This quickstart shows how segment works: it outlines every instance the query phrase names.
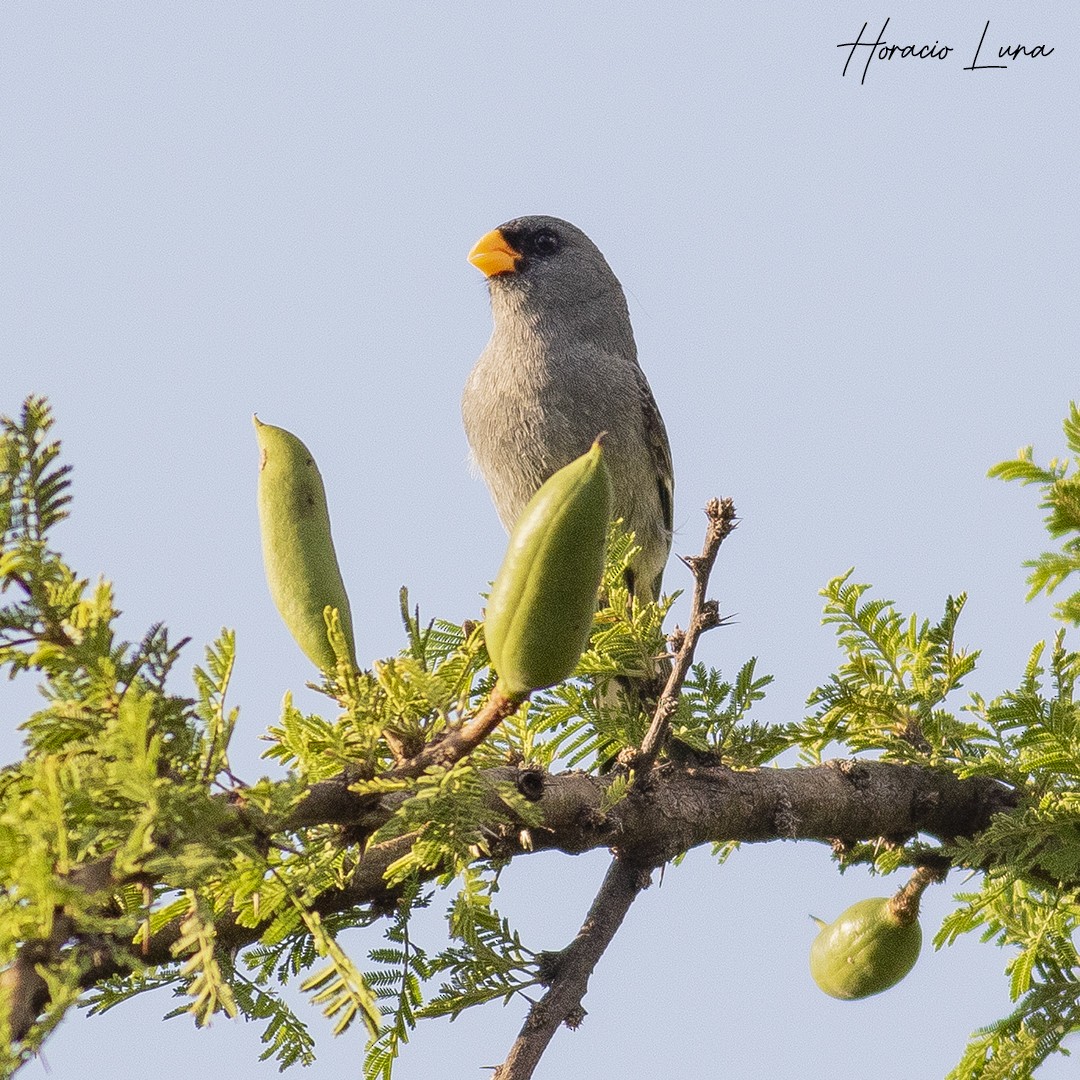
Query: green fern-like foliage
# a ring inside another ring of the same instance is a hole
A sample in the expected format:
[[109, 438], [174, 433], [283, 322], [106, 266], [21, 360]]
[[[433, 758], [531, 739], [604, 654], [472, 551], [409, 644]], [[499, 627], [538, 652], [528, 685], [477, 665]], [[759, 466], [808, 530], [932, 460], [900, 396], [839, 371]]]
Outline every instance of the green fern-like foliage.
[[942, 617], [934, 623], [913, 616], [905, 618], [890, 599], [864, 599], [871, 586], [850, 582], [852, 570], [830, 582], [822, 594], [826, 599], [823, 622], [834, 627], [844, 659], [837, 672], [811, 694], [807, 703], [816, 710], [803, 726], [800, 737], [812, 761], [831, 743], [840, 743], [853, 750], [884, 750], [894, 760], [942, 763], [963, 757], [971, 728], [942, 706], [974, 668], [979, 654], [960, 649], [955, 642], [956, 623], [964, 607], [965, 596], [947, 599]]
[[768, 725], [746, 718], [751, 708], [765, 696], [765, 689], [773, 681], [770, 675], [757, 676], [757, 658], [750, 658], [740, 669], [733, 681], [725, 680], [719, 672], [700, 663], [694, 664], [684, 686], [678, 709], [672, 723], [672, 736], [690, 748], [717, 761], [739, 768], [753, 768], [765, 764], [791, 745], [791, 731], [785, 726]]
[[[312, 1035], [277, 990], [295, 979], [342, 1034], [359, 1021], [369, 1034], [366, 1075], [386, 1077], [418, 1021], [513, 997], [537, 982], [537, 960], [493, 905], [503, 837], [525, 838], [540, 813], [496, 767], [598, 768], [604, 758], [640, 741], [648, 718], [633, 704], [607, 701], [612, 680], [648, 676], [665, 647], [662, 624], [671, 600], [643, 606], [630, 601], [623, 572], [635, 552], [633, 538], [613, 530], [603, 603], [577, 677], [524, 706], [464, 760], [411, 777], [394, 776], [395, 767], [475, 714], [493, 690], [481, 624], [424, 623], [403, 589], [400, 599], [405, 646], [364, 671], [343, 662], [323, 675], [326, 715], [301, 713], [287, 695], [280, 719], [268, 731], [266, 756], [287, 770], [286, 779], [245, 782], [231, 772], [228, 748], [240, 713], [227, 699], [238, 643], [225, 629], [194, 670], [195, 700], [168, 689], [183, 647], [157, 624], [136, 644], [116, 639], [113, 587], [81, 578], [50, 545], [51, 531], [70, 509], [70, 469], [61, 463], [47, 403], [30, 398], [18, 420], [4, 420], [0, 445], [0, 665], [11, 675], [37, 675], [45, 704], [23, 723], [25, 757], [0, 771], [0, 969], [32, 946], [48, 984], [49, 1004], [33, 1025], [13, 1040], [6, 1010], [0, 1010], [5, 1074], [36, 1051], [73, 1002], [101, 1012], [145, 991], [168, 988], [181, 999], [176, 1009], [203, 1025], [217, 1014], [242, 1015], [263, 1025], [265, 1052], [283, 1067], [314, 1060]], [[700, 686], [680, 721], [685, 733], [750, 764], [744, 751], [764, 728], [738, 729], [768, 679], [754, 678], [751, 664], [732, 685], [703, 668], [695, 669]], [[385, 876], [396, 900], [388, 928], [385, 911], [357, 907], [343, 914], [319, 914], [318, 898], [346, 888], [366, 846], [406, 842]], [[366, 828], [287, 825], [312, 784], [345, 781], [355, 796], [392, 805]], [[411, 916], [437, 895], [447, 899], [447, 941], [421, 944], [411, 937]], [[95, 939], [111, 941], [111, 971], [83, 989]], [[358, 929], [375, 937], [362, 967], [339, 942], [341, 932]], [[221, 942], [239, 928], [254, 942], [238, 953]], [[339, 624], [330, 621], [329, 636], [342, 662], [348, 655]], [[420, 880], [437, 882], [436, 892], [421, 890]]]
[[[392, 1004], [390, 1018], [369, 1046], [364, 1073], [365, 1080], [390, 1080], [395, 1061], [420, 1020], [449, 1015], [452, 1019], [466, 1009], [500, 1000], [505, 1003], [537, 983], [537, 958], [493, 907], [492, 898], [497, 888], [497, 875], [490, 870], [473, 867], [461, 872], [459, 886], [447, 913], [450, 942], [434, 956], [411, 939], [409, 917], [411, 912], [432, 902], [433, 893], [422, 894], [414, 881], [405, 892], [393, 926], [385, 934], [389, 945], [372, 950], [369, 958], [380, 966], [367, 972], [367, 978], [382, 1000]], [[427, 988], [438, 984], [438, 990], [428, 995]]]
[[[1044, 553], [1024, 564], [1032, 569], [1028, 578], [1030, 599], [1043, 592], [1049, 595], [1080, 570], [1080, 410], [1074, 401], [1063, 424], [1067, 447], [1074, 458], [1053, 458], [1045, 468], [1034, 463], [1032, 446], [1022, 448], [1015, 459], [999, 463], [990, 469], [989, 476], [1005, 480], [1038, 485], [1042, 490], [1041, 508], [1047, 511], [1045, 522], [1049, 536], [1063, 541], [1058, 551]], [[1062, 620], [1080, 626], [1080, 588], [1057, 605], [1055, 615]]]
[[[228, 694], [238, 643], [225, 629], [194, 671], [195, 700], [169, 687], [183, 649], [157, 624], [136, 643], [116, 639], [113, 587], [84, 579], [52, 548], [51, 531], [69, 510], [70, 482], [44, 400], [33, 399], [0, 429], [0, 669], [40, 681], [43, 705], [23, 723], [24, 759], [0, 770], [0, 970], [30, 953], [47, 983], [49, 1002], [34, 1024], [14, 1038], [8, 1011], [0, 1008], [0, 1072], [9, 1073], [38, 1048], [73, 1003], [101, 1012], [145, 991], [170, 988], [181, 1012], [202, 1024], [219, 1014], [244, 1016], [263, 1025], [264, 1054], [284, 1067], [314, 1061], [315, 1045], [305, 1022], [279, 995], [281, 985], [296, 981], [341, 1034], [366, 1031], [365, 1078], [386, 1080], [421, 1021], [523, 997], [545, 980], [544, 958], [530, 950], [494, 904], [506, 855], [529, 847], [540, 812], [506, 777], [510, 766], [607, 772], [602, 812], [618, 806], [631, 790], [630, 776], [615, 764], [640, 743], [650, 721], [647, 697], [617, 690], [654, 679], [666, 648], [663, 626], [674, 597], [644, 605], [627, 594], [624, 571], [635, 554], [633, 538], [613, 529], [602, 593], [590, 642], [572, 679], [534, 696], [467, 757], [416, 775], [401, 765], [458, 729], [481, 709], [494, 687], [480, 623], [427, 622], [402, 591], [403, 646], [397, 653], [354, 671], [338, 622], [327, 627], [340, 663], [321, 677], [326, 708], [304, 714], [287, 695], [280, 718], [268, 729], [266, 755], [285, 771], [284, 780], [242, 779], [232, 773], [228, 749], [239, 715]], [[1080, 802], [1080, 708], [1074, 698], [1080, 663], [1061, 632], [1031, 652], [1014, 688], [991, 699], [961, 694], [978, 656], [957, 638], [965, 596], [948, 597], [936, 619], [906, 615], [848, 572], [826, 586], [824, 621], [835, 630], [841, 662], [809, 696], [809, 717], [798, 723], [766, 724], [758, 708], [770, 681], [751, 658], [731, 677], [696, 663], [674, 713], [663, 768], [708, 765], [758, 769], [793, 747], [811, 764], [834, 751], [996, 778], [1014, 790], [1020, 805], [976, 838], [930, 851], [921, 837], [848, 847], [842, 861], [866, 861], [883, 873], [936, 855], [978, 872], [977, 888], [962, 895], [937, 938], [940, 945], [973, 931], [1003, 947], [1015, 1011], [976, 1035], [953, 1077], [1027, 1076], [1080, 1025], [1074, 934], [1080, 929]], [[994, 474], [1042, 485], [1050, 532], [1062, 547], [1033, 562], [1032, 591], [1051, 591], [1080, 567], [1080, 513], [1076, 471], [1056, 461], [1042, 471], [1024, 454]], [[381, 904], [329, 910], [319, 900], [347, 891], [366, 852], [393, 849]], [[311, 787], [330, 782], [373, 810], [350, 824], [299, 824]], [[446, 906], [446, 933], [419, 940], [412, 915], [437, 902]], [[88, 989], [85, 977], [106, 940], [112, 966]], [[1065, 425], [1069, 447], [1080, 455], [1080, 419], [1074, 406]], [[1076, 622], [1078, 593], [1057, 607], [1062, 620]], [[242, 930], [244, 948], [225, 947]]]
[[[989, 775], [1012, 787], [1021, 802], [1016, 812], [998, 815], [980, 836], [941, 849], [954, 865], [982, 870], [981, 888], [958, 896], [959, 905], [946, 919], [935, 941], [939, 947], [973, 931], [1004, 948], [1014, 1012], [977, 1033], [949, 1080], [1028, 1077], [1080, 1027], [1080, 965], [1073, 939], [1080, 929], [1080, 894], [1073, 883], [1080, 879], [1080, 703], [1076, 698], [1080, 654], [1066, 648], [1064, 628], [1031, 650], [1017, 686], [988, 701], [976, 693], [957, 704], [957, 694], [979, 655], [957, 645], [956, 632], [965, 597], [949, 598], [936, 622], [903, 615], [892, 600], [868, 599], [869, 586], [850, 582], [851, 571], [827, 585], [824, 621], [835, 628], [843, 659], [836, 672], [809, 696], [812, 713], [797, 734], [807, 761], [818, 761], [827, 747], [948, 769], [959, 776]], [[1029, 448], [991, 470], [991, 475], [1042, 485], [1049, 534], [1062, 542], [1060, 551], [1031, 560], [1030, 597], [1053, 590], [1080, 567], [1080, 475], [1056, 458], [1046, 470], [1035, 465]], [[842, 854], [846, 861], [869, 861], [881, 873], [926, 857], [926, 846], [916, 837], [904, 846], [855, 845]], [[1069, 449], [1080, 454], [1080, 415], [1073, 404], [1064, 426]], [[1077, 623], [1079, 592], [1056, 606], [1055, 615], [1065, 622]]]
[[[973, 931], [1006, 950], [1010, 991], [1018, 1006], [1011, 1015], [978, 1031], [950, 1080], [1028, 1076], [1080, 1026], [1080, 967], [1073, 939], [1080, 927], [1080, 895], [1073, 883], [1080, 879], [1080, 704], [1074, 696], [1080, 672], [1080, 654], [1064, 648], [1065, 630], [1058, 630], [1049, 652], [1043, 642], [1032, 649], [1018, 686], [989, 701], [974, 693], [959, 707], [951, 703], [978, 655], [956, 647], [955, 632], [964, 597], [947, 601], [943, 617], [935, 623], [901, 615], [892, 601], [863, 601], [868, 586], [850, 584], [845, 574], [826, 588], [825, 622], [835, 625], [844, 659], [836, 673], [808, 699], [816, 709], [799, 732], [807, 759], [816, 761], [827, 744], [892, 760], [945, 767], [959, 776], [990, 775], [1015, 789], [1021, 804], [1015, 812], [998, 815], [976, 839], [956, 841], [939, 849], [954, 865], [983, 870], [981, 889], [958, 896], [959, 906], [946, 919], [935, 941], [939, 947]], [[915, 837], [904, 846], [857, 844], [842, 852], [844, 861], [868, 861], [882, 874], [927, 858], [927, 845]]]

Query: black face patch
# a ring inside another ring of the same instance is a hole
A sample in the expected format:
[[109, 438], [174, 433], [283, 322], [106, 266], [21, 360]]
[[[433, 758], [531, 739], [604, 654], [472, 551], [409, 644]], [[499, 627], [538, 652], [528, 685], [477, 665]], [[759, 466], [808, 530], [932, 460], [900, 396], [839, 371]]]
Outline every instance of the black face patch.
[[536, 228], [528, 228], [502, 229], [503, 236], [512, 247], [518, 252], [526, 263], [547, 258], [557, 253], [563, 247], [563, 241], [557, 232], [547, 226]]

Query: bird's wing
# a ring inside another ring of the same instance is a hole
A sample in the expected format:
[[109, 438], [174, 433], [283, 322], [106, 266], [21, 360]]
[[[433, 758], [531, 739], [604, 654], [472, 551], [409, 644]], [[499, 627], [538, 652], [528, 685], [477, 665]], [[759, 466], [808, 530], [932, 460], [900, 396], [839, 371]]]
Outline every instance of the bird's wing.
[[636, 380], [642, 411], [644, 432], [657, 479], [658, 495], [665, 529], [670, 539], [673, 528], [674, 473], [669, 443], [664, 423], [644, 373], [635, 365]]

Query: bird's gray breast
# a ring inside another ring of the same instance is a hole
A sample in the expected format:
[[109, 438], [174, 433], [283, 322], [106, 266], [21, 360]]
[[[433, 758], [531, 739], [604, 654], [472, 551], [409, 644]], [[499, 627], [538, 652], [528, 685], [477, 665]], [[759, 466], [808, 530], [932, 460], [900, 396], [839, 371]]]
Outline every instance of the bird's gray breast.
[[539, 334], [516, 335], [500, 334], [497, 329], [468, 379], [463, 400], [464, 421], [473, 455], [492, 493], [501, 520], [509, 529], [532, 494], [551, 474], [585, 452], [601, 432], [607, 432], [605, 446], [613, 483], [614, 510], [632, 526], [639, 494], [634, 481], [650, 475], [651, 465], [645, 458], [641, 404], [636, 381], [636, 361], [590, 342], [546, 340]]

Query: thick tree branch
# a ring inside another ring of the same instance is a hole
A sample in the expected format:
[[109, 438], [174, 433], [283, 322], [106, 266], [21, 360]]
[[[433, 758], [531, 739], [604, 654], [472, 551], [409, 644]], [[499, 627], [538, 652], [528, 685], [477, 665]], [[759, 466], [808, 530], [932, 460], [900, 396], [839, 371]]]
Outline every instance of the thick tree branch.
[[[613, 807], [602, 811], [602, 797], [614, 779], [575, 771], [550, 774], [535, 769], [497, 768], [485, 774], [492, 783], [511, 782], [543, 812], [541, 825], [509, 827], [492, 816], [493, 854], [508, 859], [546, 849], [576, 854], [600, 848], [614, 849], [620, 865], [648, 870], [693, 847], [712, 842], [762, 842], [787, 839], [854, 842], [882, 837], [900, 841], [920, 833], [943, 841], [975, 835], [985, 828], [993, 814], [1017, 805], [1012, 790], [989, 778], [958, 779], [946, 771], [873, 761], [845, 760], [814, 767], [738, 771], [720, 766], [683, 769], [667, 764], [653, 770], [649, 786], [633, 791]], [[384, 881], [386, 868], [408, 851], [415, 837], [407, 835], [367, 848], [347, 886], [322, 893], [312, 904], [323, 915], [365, 905], [392, 910], [397, 895]], [[85, 988], [129, 969], [128, 942], [95, 935], [77, 946], [85, 955]], [[4, 979], [16, 1038], [21, 1038], [30, 1019], [42, 1012], [41, 985], [26, 965]], [[353, 797], [342, 784], [316, 784], [305, 805], [325, 807], [324, 823], [351, 824], [343, 811]], [[154, 935], [139, 954], [139, 963], [152, 967], [174, 961], [171, 951], [180, 931], [172, 925]], [[226, 916], [217, 922], [217, 941], [224, 948], [237, 950], [257, 940], [269, 924], [245, 928]], [[371, 807], [358, 811], [370, 822]], [[94, 891], [109, 885], [95, 881]], [[583, 945], [580, 957], [591, 955]]]
[[[497, 853], [501, 858], [553, 849], [575, 854], [610, 846], [639, 862], [657, 865], [699, 844], [717, 842], [761, 842], [796, 839], [851, 843], [883, 837], [900, 841], [921, 833], [943, 841], [973, 836], [986, 827], [992, 814], [1016, 806], [1014, 791], [997, 781], [982, 777], [961, 780], [945, 770], [859, 759], [840, 759], [813, 767], [737, 770], [721, 766], [682, 768], [669, 763], [656, 769], [646, 790], [636, 790], [608, 811], [601, 811], [605, 793], [615, 778], [574, 771], [551, 774], [532, 768], [500, 767], [483, 773], [492, 786], [509, 781], [543, 812], [542, 824], [529, 828], [528, 845], [520, 844], [520, 828], [509, 829]], [[304, 824], [370, 825], [389, 818], [393, 808], [388, 799], [378, 808], [356, 806], [343, 783], [318, 783], [301, 806], [325, 808], [325, 817], [310, 816]], [[388, 845], [368, 847], [348, 891], [355, 905], [380, 900], [382, 869], [397, 857], [402, 838], [391, 841], [385, 864], [380, 854]], [[493, 794], [493, 808], [505, 813], [505, 805]], [[351, 804], [355, 817], [344, 812]]]

